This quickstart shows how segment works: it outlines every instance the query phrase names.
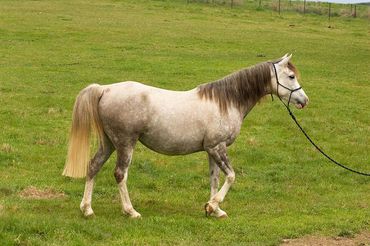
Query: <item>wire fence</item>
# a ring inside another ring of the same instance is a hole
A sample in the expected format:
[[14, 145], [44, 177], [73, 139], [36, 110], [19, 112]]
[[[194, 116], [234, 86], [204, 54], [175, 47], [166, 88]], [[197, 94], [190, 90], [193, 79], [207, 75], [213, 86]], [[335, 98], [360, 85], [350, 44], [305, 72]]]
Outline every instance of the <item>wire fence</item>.
[[285, 12], [297, 12], [302, 14], [306, 14], [327, 15], [330, 17], [343, 17], [366, 18], [370, 19], [370, 4], [339, 4], [319, 2], [315, 2], [303, 0], [299, 1], [289, 0], [187, 0], [187, 3], [200, 3], [218, 5], [224, 5], [225, 7], [238, 8], [242, 8], [262, 10], [272, 10], [277, 12], [281, 14]]

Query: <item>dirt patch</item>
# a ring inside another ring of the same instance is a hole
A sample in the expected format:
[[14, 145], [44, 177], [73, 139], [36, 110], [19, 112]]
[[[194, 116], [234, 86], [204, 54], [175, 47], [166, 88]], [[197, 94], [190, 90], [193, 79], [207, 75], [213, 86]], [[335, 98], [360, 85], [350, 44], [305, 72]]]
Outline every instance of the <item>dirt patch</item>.
[[28, 186], [30, 187], [27, 187], [19, 193], [19, 196], [23, 198], [32, 199], [51, 199], [64, 198], [65, 196], [66, 195], [62, 192], [59, 192], [54, 190], [50, 188], [43, 189], [39, 189], [33, 186]]
[[54, 146], [58, 144], [58, 141], [54, 139], [52, 140], [50, 139], [40, 138], [36, 140], [35, 139], [34, 144], [39, 145], [41, 145]]
[[353, 237], [332, 237], [310, 236], [306, 236], [302, 238], [294, 239], [284, 239], [282, 244], [280, 245], [285, 246], [366, 246], [370, 245], [370, 231], [366, 231], [356, 235]]
[[9, 153], [14, 152], [14, 149], [11, 145], [7, 143], [4, 143], [0, 145], [0, 151], [5, 153]]

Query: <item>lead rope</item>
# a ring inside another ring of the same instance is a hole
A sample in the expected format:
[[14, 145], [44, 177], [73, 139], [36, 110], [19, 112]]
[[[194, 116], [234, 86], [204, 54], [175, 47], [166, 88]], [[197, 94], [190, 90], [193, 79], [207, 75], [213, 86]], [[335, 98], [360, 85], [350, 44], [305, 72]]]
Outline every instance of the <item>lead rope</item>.
[[289, 114], [298, 127], [311, 144], [323, 155], [332, 162], [337, 165], [347, 170], [360, 175], [366, 176], [370, 176], [370, 173], [366, 173], [359, 171], [353, 169], [346, 166], [345, 165], [338, 162], [331, 157], [322, 150], [310, 137], [302, 127], [297, 120], [295, 116], [289, 107], [288, 107], [284, 104], [286, 107], [289, 113]]
[[[370, 176], [370, 173], [367, 173], [355, 170], [345, 165], [338, 162], [331, 157], [327, 154], [316, 144], [302, 127], [297, 120], [295, 116], [291, 110], [289, 106], [292, 93], [298, 89], [292, 90], [283, 86], [291, 92], [289, 98], [288, 104], [285, 103], [278, 94], [278, 96], [280, 100], [286, 108], [289, 114], [298, 127], [311, 144], [323, 155], [329, 160], [338, 166], [339, 166], [347, 170], [360, 175], [366, 176]], [[278, 80], [278, 78], [276, 70], [274, 63], [272, 63], [275, 72], [277, 84], [277, 89], [279, 85], [281, 85]], [[271, 93], [272, 98], [273, 100], [273, 97]]]

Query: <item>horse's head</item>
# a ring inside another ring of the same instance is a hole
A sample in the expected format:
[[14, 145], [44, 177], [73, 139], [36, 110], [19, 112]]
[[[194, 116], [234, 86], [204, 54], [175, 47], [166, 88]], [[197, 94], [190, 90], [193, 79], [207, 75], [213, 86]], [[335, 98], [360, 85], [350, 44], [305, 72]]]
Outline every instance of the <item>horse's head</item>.
[[288, 102], [288, 106], [291, 103], [295, 104], [296, 107], [300, 109], [304, 108], [308, 103], [309, 100], [303, 89], [301, 87], [297, 80], [298, 72], [294, 65], [290, 61], [292, 55], [287, 54], [276, 62], [272, 63], [274, 75], [271, 80], [272, 92], [280, 98]]

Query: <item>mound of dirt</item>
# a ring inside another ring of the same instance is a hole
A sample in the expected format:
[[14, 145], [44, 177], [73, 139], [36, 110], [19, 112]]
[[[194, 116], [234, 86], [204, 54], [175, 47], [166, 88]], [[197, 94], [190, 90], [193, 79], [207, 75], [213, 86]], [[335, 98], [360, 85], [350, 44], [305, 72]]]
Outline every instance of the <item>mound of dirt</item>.
[[39, 189], [33, 186], [29, 186], [22, 190], [19, 194], [20, 197], [28, 199], [54, 199], [61, 198], [65, 197], [65, 194], [62, 192], [58, 192], [50, 188], [43, 189]]
[[330, 237], [310, 236], [306, 236], [301, 238], [293, 239], [284, 239], [282, 244], [280, 245], [285, 246], [365, 246], [370, 245], [370, 231], [366, 231], [356, 235], [353, 237]]

